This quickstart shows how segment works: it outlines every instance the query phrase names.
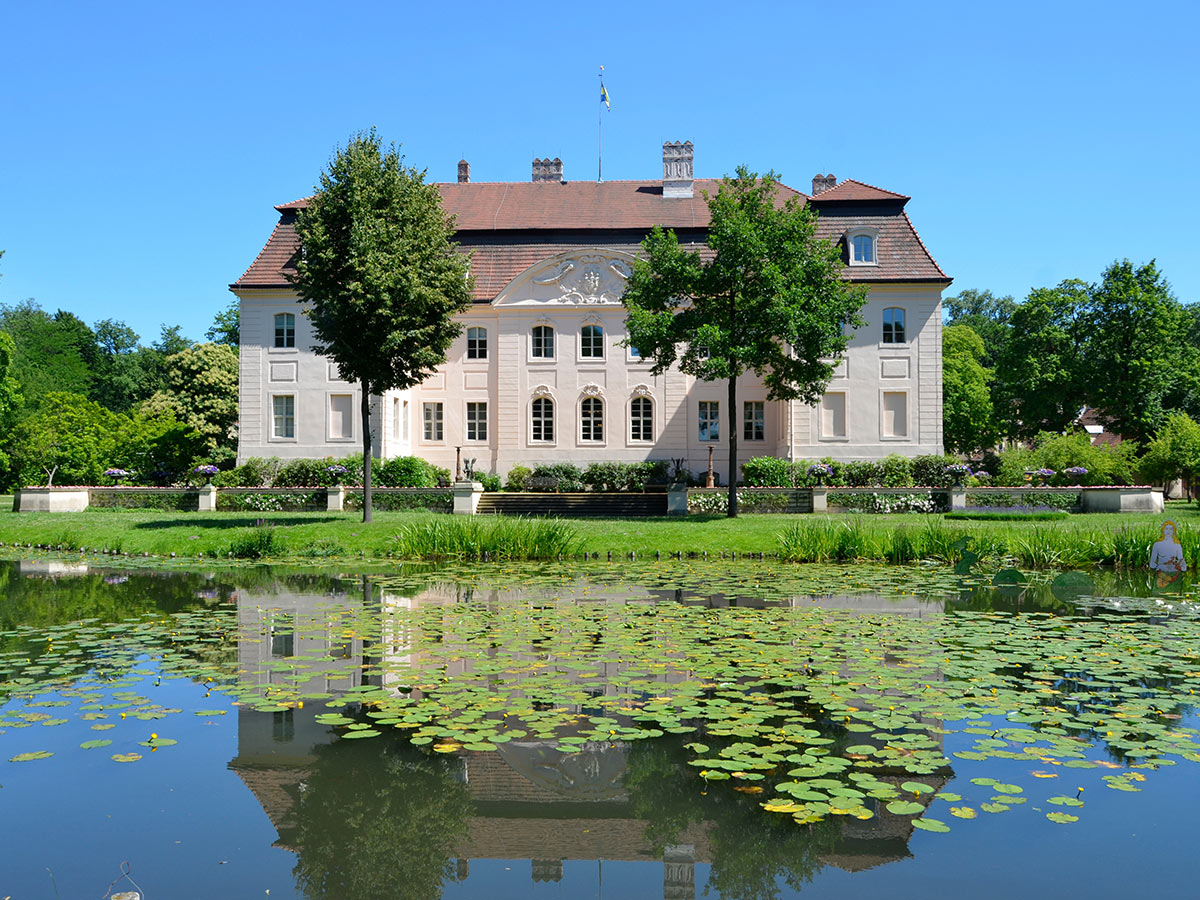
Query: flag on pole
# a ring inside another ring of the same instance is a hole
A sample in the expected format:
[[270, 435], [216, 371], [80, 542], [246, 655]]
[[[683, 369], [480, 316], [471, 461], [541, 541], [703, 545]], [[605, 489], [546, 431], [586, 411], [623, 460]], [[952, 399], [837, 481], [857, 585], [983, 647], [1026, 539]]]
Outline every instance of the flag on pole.
[[605, 103], [606, 108], [611, 108], [609, 96], [607, 91], [602, 81], [601, 84], [601, 89], [600, 100]]

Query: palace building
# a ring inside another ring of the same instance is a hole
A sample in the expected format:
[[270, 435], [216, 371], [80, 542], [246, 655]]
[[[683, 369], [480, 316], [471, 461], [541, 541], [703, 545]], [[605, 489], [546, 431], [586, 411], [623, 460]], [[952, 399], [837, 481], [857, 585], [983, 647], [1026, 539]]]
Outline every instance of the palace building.
[[[462, 317], [463, 331], [436, 373], [415, 388], [373, 397], [373, 451], [380, 459], [412, 454], [453, 470], [457, 452], [477, 460], [477, 470], [505, 474], [515, 464], [683, 459], [694, 473], [706, 469], [711, 447], [717, 472], [727, 471], [727, 391], [725, 382], [703, 382], [674, 370], [655, 377], [635, 349], [619, 346], [626, 333], [621, 296], [642, 240], [655, 224], [675, 230], [682, 245], [703, 246], [709, 217], [705, 193], [715, 194], [719, 181], [693, 178], [693, 146], [689, 142], [664, 144], [662, 181], [566, 182], [561, 159], [534, 160], [529, 182], [471, 182], [468, 162], [459, 162], [457, 183], [437, 184], [446, 212], [454, 216], [461, 250], [471, 256], [475, 303]], [[818, 234], [842, 249], [846, 279], [870, 285], [863, 320], [819, 405], [769, 400], [760, 379], [749, 373], [738, 384], [739, 458], [768, 455], [792, 459], [873, 459], [896, 453], [911, 456], [942, 451], [941, 292], [950, 282], [923, 244], [904, 209], [910, 197], [858, 182], [817, 175], [810, 196], [780, 185], [781, 199], [795, 195], [818, 212]], [[358, 386], [339, 379], [335, 363], [313, 352], [314, 337], [289, 277], [299, 245], [293, 225], [306, 200], [276, 206], [281, 216], [263, 250], [231, 289], [241, 302], [239, 463], [250, 457], [338, 457], [361, 449]]]

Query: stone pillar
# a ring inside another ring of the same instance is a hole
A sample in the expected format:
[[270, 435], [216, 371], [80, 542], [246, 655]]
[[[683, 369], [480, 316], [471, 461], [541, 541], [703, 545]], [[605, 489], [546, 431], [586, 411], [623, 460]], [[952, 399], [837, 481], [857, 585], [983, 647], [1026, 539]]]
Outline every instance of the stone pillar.
[[695, 900], [695, 850], [693, 845], [668, 845], [664, 850], [663, 858], [664, 870], [664, 881], [663, 892], [664, 900]]
[[684, 516], [688, 515], [688, 508], [687, 504], [688, 492], [686, 485], [677, 485], [673, 484], [668, 487], [667, 495], [668, 503], [667, 512], [669, 516]]
[[327, 511], [336, 511], [340, 512], [344, 510], [345, 490], [344, 486], [340, 485], [327, 488]]
[[828, 511], [828, 505], [827, 501], [828, 489], [822, 485], [811, 488], [812, 500], [812, 511], [815, 513], [824, 513]]
[[211, 484], [206, 484], [199, 489], [198, 510], [214, 512], [217, 510], [217, 488]]
[[458, 515], [473, 515], [477, 513], [479, 501], [484, 491], [483, 485], [479, 482], [469, 481], [458, 481], [453, 486], [453, 514]]
[[955, 485], [949, 489], [949, 506], [951, 511], [958, 510], [964, 510], [967, 505], [967, 496], [965, 486], [959, 485]]

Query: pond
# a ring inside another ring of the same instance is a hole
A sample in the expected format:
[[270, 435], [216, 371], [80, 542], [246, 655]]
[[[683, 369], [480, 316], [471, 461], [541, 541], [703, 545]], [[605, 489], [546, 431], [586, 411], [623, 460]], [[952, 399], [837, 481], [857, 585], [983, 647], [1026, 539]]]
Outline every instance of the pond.
[[85, 563], [43, 557], [0, 563], [0, 805], [6, 825], [0, 860], [0, 897], [98, 896], [139, 887], [145, 897], [469, 898], [530, 897], [694, 898], [858, 897], [874, 890], [896, 896], [1194, 896], [1190, 816], [1200, 800], [1200, 735], [1193, 703], [1200, 684], [1200, 625], [1192, 586], [1154, 591], [1143, 576], [1094, 575], [1000, 585], [940, 568], [696, 564], [406, 568], [352, 573], [235, 568], [213, 571], [96, 568]]

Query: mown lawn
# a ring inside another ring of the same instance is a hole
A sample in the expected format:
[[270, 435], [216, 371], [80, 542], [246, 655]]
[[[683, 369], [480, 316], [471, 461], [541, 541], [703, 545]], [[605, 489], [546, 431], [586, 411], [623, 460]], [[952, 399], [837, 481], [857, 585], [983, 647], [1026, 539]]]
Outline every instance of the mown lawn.
[[[77, 513], [11, 513], [11, 500], [0, 497], [0, 552], [11, 553], [13, 543], [85, 548], [92, 553], [108, 550], [141, 555], [226, 558], [233, 544], [254, 533], [256, 522], [264, 521], [274, 527], [283, 552], [275, 558], [283, 560], [333, 558], [386, 558], [397, 553], [394, 536], [401, 527], [427, 522], [440, 514], [423, 511], [375, 512], [375, 522], [364, 526], [359, 513], [248, 513], [242, 512], [190, 513], [138, 510], [95, 509]], [[1165, 515], [1137, 514], [1078, 514], [1064, 521], [1031, 523], [954, 521], [924, 514], [799, 516], [746, 514], [734, 520], [721, 516], [692, 516], [683, 518], [609, 519], [570, 520], [580, 533], [585, 552], [618, 556], [705, 552], [712, 556], [735, 552], [740, 556], [778, 551], [780, 533], [793, 523], [809, 521], [860, 521], [867, 530], [889, 530], [901, 526], [913, 531], [937, 524], [980, 538], [1035, 532], [1075, 532], [1092, 542], [1123, 529], [1157, 529], [1165, 517], [1174, 519], [1184, 531], [1200, 532], [1200, 504], [1171, 502]]]

